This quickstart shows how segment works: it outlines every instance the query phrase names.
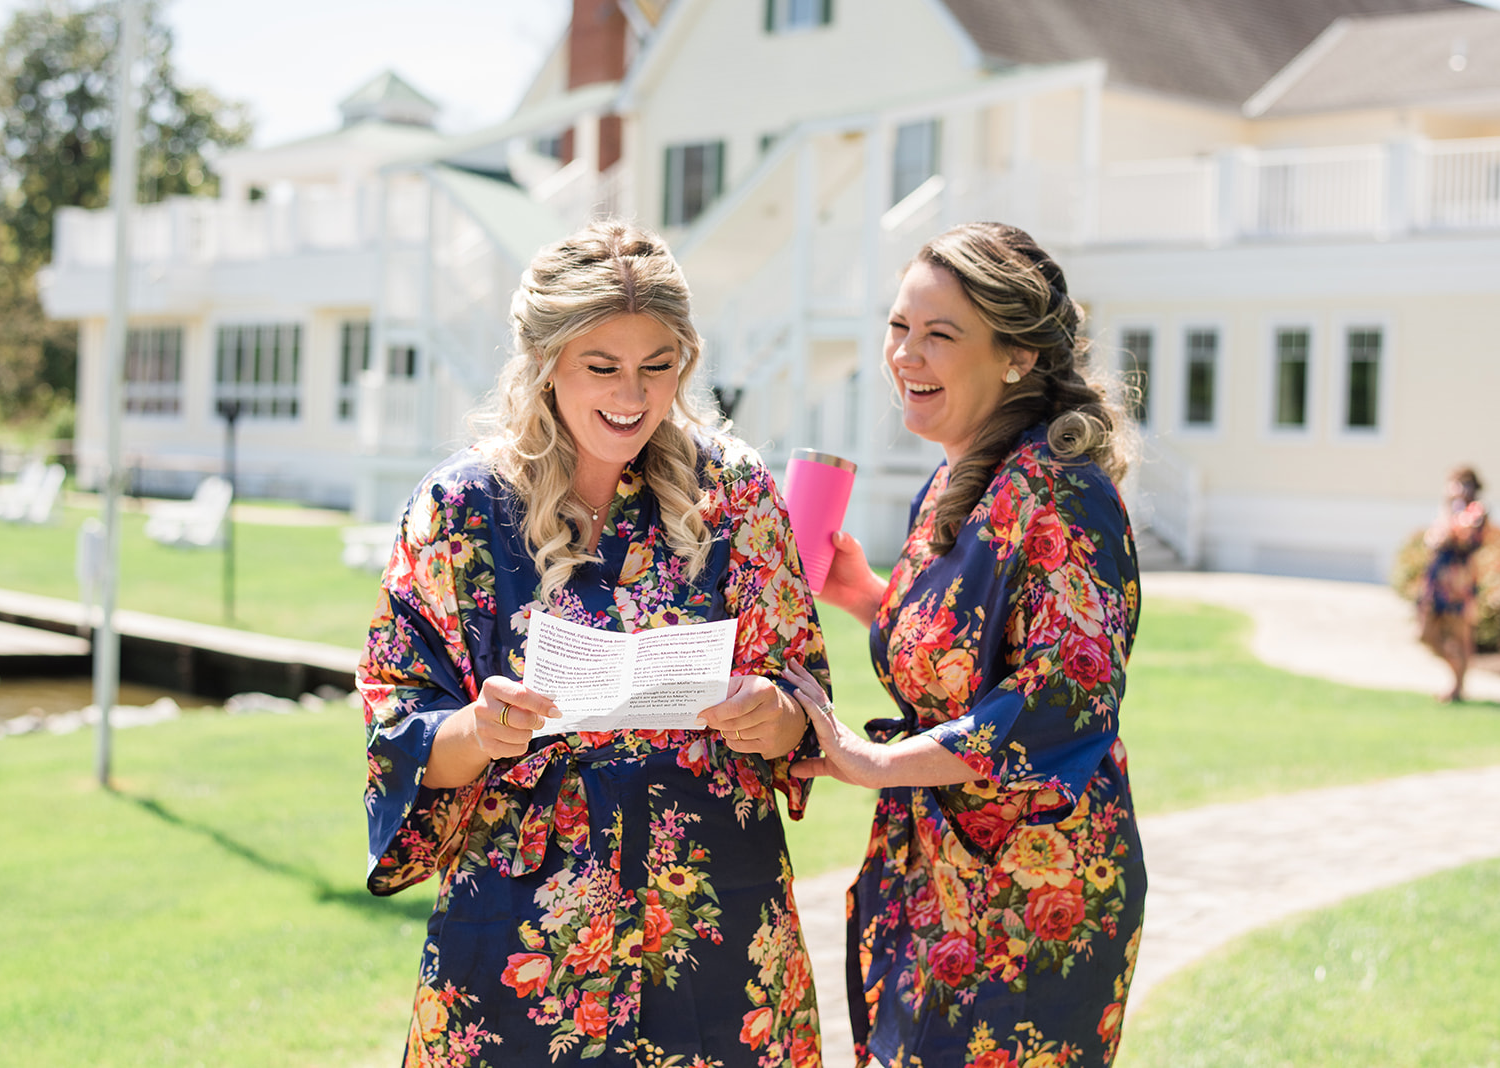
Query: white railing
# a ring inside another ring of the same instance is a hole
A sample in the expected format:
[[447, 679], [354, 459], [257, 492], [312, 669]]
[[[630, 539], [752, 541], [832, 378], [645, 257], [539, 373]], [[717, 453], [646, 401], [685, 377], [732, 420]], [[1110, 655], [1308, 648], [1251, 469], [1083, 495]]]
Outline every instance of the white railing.
[[1381, 233], [1389, 228], [1388, 153], [1381, 145], [1261, 151], [1246, 161], [1238, 228], [1242, 233], [1259, 236], [1310, 236]]
[[[380, 239], [379, 188], [372, 183], [352, 189], [293, 190], [288, 196], [252, 201], [232, 201], [177, 197], [136, 209], [132, 239], [132, 258], [138, 263], [208, 263], [222, 261], [250, 261], [317, 251], [372, 249]], [[58, 211], [53, 263], [60, 268], [106, 266], [113, 262], [114, 236], [111, 210], [62, 209]], [[390, 236], [398, 240], [420, 240], [426, 231], [425, 210], [418, 189], [392, 188], [386, 213]]]
[[1170, 448], [1160, 437], [1144, 434], [1143, 455], [1134, 472], [1133, 482], [1132, 519], [1141, 528], [1151, 530], [1172, 548], [1187, 569], [1195, 569], [1201, 563], [1203, 534], [1203, 484], [1201, 472], [1196, 466]]
[[1088, 240], [1104, 242], [1161, 243], [1183, 242], [1224, 243], [1244, 238], [1261, 239], [1346, 236], [1382, 238], [1401, 233], [1500, 227], [1500, 137], [1436, 142], [1402, 142], [1322, 148], [1265, 150], [1239, 149], [1207, 157], [1123, 162], [1105, 165], [1099, 173], [1097, 217]]
[[1500, 227], [1500, 137], [1461, 141], [1427, 143], [1420, 148], [1426, 174], [1426, 199], [1419, 204], [1418, 223], [1432, 229]]
[[388, 378], [376, 371], [365, 371], [360, 379], [357, 415], [359, 441], [366, 451], [375, 454], [408, 454], [425, 445], [419, 420], [423, 388], [422, 384], [414, 380]]
[[620, 213], [625, 203], [626, 169], [621, 161], [602, 173], [594, 171], [586, 159], [578, 158], [538, 181], [528, 189], [533, 199], [549, 208], [569, 226], [581, 226], [590, 219]]
[[1218, 200], [1218, 169], [1210, 158], [1184, 158], [1163, 160], [1129, 161], [1108, 165], [1101, 170], [1098, 192], [1098, 221], [1094, 238], [1106, 242], [1158, 241], [1175, 243], [1207, 241], [1215, 230]]

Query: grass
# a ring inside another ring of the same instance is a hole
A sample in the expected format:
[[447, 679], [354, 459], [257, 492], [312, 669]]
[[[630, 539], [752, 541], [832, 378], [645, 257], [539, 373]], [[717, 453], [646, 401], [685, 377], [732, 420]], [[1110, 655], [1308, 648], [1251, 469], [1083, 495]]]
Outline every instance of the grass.
[[1116, 1068], [1327, 1068], [1358, 1065], [1397, 1068], [1498, 1065], [1500, 1057], [1500, 955], [1493, 950], [1500, 938], [1500, 860], [1468, 866], [1381, 891], [1245, 936], [1206, 961], [1163, 982], [1126, 1026]]
[[[234, 527], [233, 620], [225, 618], [225, 556], [222, 551], [165, 547], [144, 535], [145, 514], [127, 504], [121, 508], [118, 608], [355, 648], [361, 646], [375, 604], [378, 575], [343, 566], [339, 525], [292, 526], [237, 522]], [[0, 588], [74, 600], [81, 594], [74, 578], [74, 555], [78, 532], [85, 519], [98, 513], [93, 508], [65, 507], [57, 524], [44, 528], [0, 525]]]
[[37, 1066], [354, 1065], [393, 1063], [401, 1046], [431, 894], [423, 890], [391, 899], [375, 899], [363, 889], [362, 726], [358, 713], [342, 705], [324, 712], [277, 716], [192, 715], [164, 725], [115, 733], [116, 789], [104, 792], [90, 779], [92, 733], [0, 740], [0, 804], [6, 814], [6, 848], [0, 851], [0, 885], [5, 888], [6, 964], [0, 971], [0, 1031], [10, 1052]]
[[[203, 714], [115, 736], [116, 789], [102, 792], [91, 781], [93, 735], [33, 736], [0, 740], [0, 805], [8, 823], [0, 867], [9, 936], [0, 977], [0, 1035], [37, 1065], [363, 1065], [393, 1062], [401, 1045], [431, 889], [375, 900], [363, 889], [363, 759], [359, 715], [339, 705], [321, 713], [240, 717]], [[1123, 1068], [1185, 1064], [1496, 1063], [1494, 1028], [1463, 1014], [1493, 1004], [1497, 983], [1481, 949], [1495, 943], [1500, 920], [1482, 907], [1499, 890], [1495, 865], [1481, 865], [1366, 898], [1250, 938], [1159, 988], [1127, 1029]], [[1432, 769], [1500, 763], [1500, 716], [1493, 705], [1438, 706], [1425, 696], [1361, 690], [1285, 674], [1257, 663], [1247, 651], [1248, 620], [1223, 609], [1148, 599], [1130, 675], [1124, 727], [1138, 804], [1145, 813]], [[241, 625], [348, 646], [359, 644], [374, 597], [375, 577], [341, 567], [337, 528], [238, 525]], [[166, 550], [143, 539], [139, 517], [127, 515], [120, 606], [219, 623], [221, 554]], [[788, 828], [799, 875], [853, 866], [862, 857], [874, 795], [825, 779], [814, 790], [809, 818]], [[0, 586], [68, 598], [72, 589], [72, 536], [85, 513], [69, 510], [63, 526], [46, 531], [0, 526]], [[865, 634], [841, 613], [829, 611], [825, 622], [841, 716], [856, 726], [891, 707], [869, 668]], [[1372, 959], [1377, 970], [1373, 989], [1350, 993]]]

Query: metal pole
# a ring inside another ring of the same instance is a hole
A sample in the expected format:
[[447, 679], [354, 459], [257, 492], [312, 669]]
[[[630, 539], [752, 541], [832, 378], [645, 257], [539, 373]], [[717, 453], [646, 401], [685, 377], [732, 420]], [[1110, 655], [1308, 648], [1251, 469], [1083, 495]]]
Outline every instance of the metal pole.
[[223, 588], [225, 621], [232, 622], [234, 617], [234, 540], [233, 503], [237, 496], [236, 475], [235, 430], [236, 421], [241, 409], [240, 401], [219, 401], [218, 412], [226, 420], [225, 478], [230, 487], [230, 505], [225, 517], [224, 544], [224, 575]]
[[101, 786], [109, 786], [111, 757], [110, 716], [118, 694], [120, 666], [120, 642], [114, 624], [118, 579], [119, 539], [119, 497], [121, 490], [121, 397], [124, 374], [131, 250], [129, 240], [130, 218], [136, 203], [137, 170], [137, 114], [133, 72], [140, 49], [141, 26], [139, 0], [120, 0], [120, 26], [116, 60], [115, 127], [111, 164], [111, 204], [114, 226], [113, 293], [105, 340], [103, 388], [105, 427], [105, 457], [103, 467], [103, 501], [104, 549], [101, 573], [101, 619], [94, 638], [93, 690], [100, 716], [97, 734], [96, 774]]

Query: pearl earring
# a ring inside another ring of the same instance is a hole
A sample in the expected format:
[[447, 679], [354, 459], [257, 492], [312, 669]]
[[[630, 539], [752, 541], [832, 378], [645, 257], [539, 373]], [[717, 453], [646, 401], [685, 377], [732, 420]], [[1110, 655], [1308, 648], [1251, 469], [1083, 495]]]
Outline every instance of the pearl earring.
[[1004, 375], [1004, 382], [1008, 384], [1014, 384], [1019, 382], [1022, 376], [1014, 366], [1011, 366]]

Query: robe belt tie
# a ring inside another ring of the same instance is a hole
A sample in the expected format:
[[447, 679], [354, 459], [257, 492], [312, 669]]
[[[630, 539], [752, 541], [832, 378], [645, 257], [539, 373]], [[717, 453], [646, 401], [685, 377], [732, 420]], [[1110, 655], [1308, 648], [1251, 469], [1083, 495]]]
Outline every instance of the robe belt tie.
[[[515, 791], [517, 804], [525, 807], [513, 847], [498, 846], [490, 860], [504, 875], [521, 876], [538, 870], [550, 841], [579, 856], [592, 850], [606, 859], [612, 850], [601, 847], [601, 843], [618, 844], [621, 875], [642, 870], [648, 859], [650, 840], [650, 774], [619, 774], [616, 766], [659, 759], [675, 760], [683, 741], [677, 736], [668, 743], [643, 748], [638, 735], [599, 746], [574, 749], [561, 741], [529, 754], [501, 776], [507, 788]], [[701, 734], [704, 756], [711, 767], [726, 765], [735, 754], [717, 746], [707, 734]]]

